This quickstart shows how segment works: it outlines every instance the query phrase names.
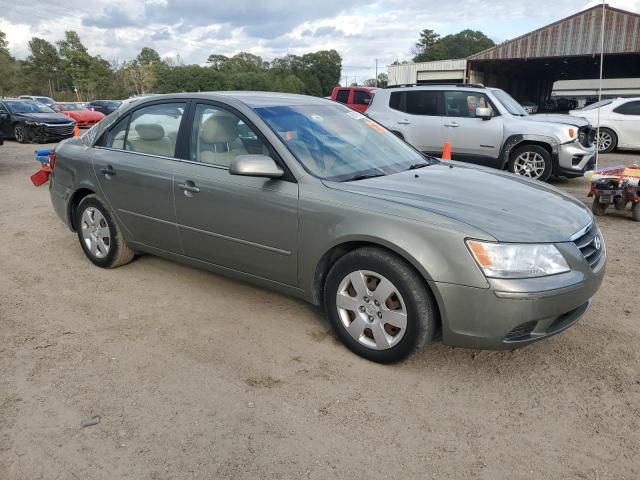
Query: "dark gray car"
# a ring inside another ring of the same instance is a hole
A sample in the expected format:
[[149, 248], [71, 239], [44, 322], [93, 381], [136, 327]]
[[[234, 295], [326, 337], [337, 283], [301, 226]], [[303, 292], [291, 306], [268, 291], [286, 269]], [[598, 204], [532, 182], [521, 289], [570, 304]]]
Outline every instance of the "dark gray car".
[[114, 113], [83, 136], [67, 140], [58, 147], [50, 188], [54, 210], [77, 235], [87, 258], [100, 267], [116, 267], [132, 260], [136, 252], [151, 253], [288, 293], [323, 307], [339, 338], [354, 352], [377, 362], [394, 362], [427, 345], [441, 329], [444, 344], [464, 347], [498, 349], [528, 344], [566, 329], [585, 313], [603, 278], [606, 255], [603, 239], [589, 211], [578, 201], [545, 184], [503, 172], [425, 157], [374, 121], [336, 102], [304, 96], [269, 93], [232, 92], [162, 95], [136, 101]]

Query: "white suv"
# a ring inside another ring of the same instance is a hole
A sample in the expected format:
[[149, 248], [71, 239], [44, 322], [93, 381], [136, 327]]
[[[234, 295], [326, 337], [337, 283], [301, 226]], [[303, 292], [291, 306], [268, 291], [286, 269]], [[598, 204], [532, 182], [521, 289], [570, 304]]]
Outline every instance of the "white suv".
[[551, 175], [573, 177], [582, 176], [584, 172], [592, 167], [595, 161], [594, 131], [587, 120], [569, 115], [530, 115], [508, 94], [500, 89], [468, 84], [428, 85], [395, 87], [378, 90], [365, 114], [382, 124], [421, 151], [439, 157], [445, 142], [450, 142], [453, 159], [509, 170], [513, 173], [541, 180], [547, 180]]

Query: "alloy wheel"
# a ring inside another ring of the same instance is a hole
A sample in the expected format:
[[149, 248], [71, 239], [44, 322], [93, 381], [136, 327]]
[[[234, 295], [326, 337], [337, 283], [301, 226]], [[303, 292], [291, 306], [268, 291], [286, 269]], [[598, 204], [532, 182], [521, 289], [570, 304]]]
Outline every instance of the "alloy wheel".
[[356, 341], [370, 349], [379, 350], [385, 350], [395, 347], [402, 339], [406, 331], [407, 323], [407, 312], [406, 305], [400, 293], [393, 283], [383, 276], [375, 272], [364, 270], [359, 270], [349, 274], [340, 282], [336, 296], [336, 306], [340, 320], [345, 329]]
[[14, 134], [15, 140], [19, 143], [23, 143], [25, 138], [25, 132], [23, 127], [19, 125], [16, 125], [14, 129]]
[[599, 152], [605, 151], [611, 147], [613, 139], [610, 133], [606, 131], [602, 130], [598, 133], [597, 142], [597, 147]]
[[105, 258], [109, 252], [111, 245], [111, 240], [110, 229], [104, 216], [97, 208], [89, 207], [84, 210], [81, 219], [81, 229], [83, 240], [87, 249], [95, 258], [100, 259]]
[[515, 174], [536, 179], [540, 178], [544, 173], [546, 166], [544, 158], [538, 152], [525, 151], [516, 158], [513, 164], [513, 170]]

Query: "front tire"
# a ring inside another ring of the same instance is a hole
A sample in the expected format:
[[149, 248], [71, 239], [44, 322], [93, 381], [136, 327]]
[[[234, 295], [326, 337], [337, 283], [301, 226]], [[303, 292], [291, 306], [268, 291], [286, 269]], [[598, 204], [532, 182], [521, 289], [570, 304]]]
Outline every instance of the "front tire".
[[324, 291], [324, 304], [328, 319], [341, 341], [352, 351], [358, 355], [377, 363], [392, 363], [406, 358], [421, 349], [433, 339], [437, 323], [436, 305], [424, 280], [404, 260], [385, 250], [374, 247], [364, 247], [348, 253], [339, 259], [331, 268], [327, 276]]
[[550, 153], [543, 147], [536, 145], [525, 145], [518, 148], [512, 153], [508, 166], [508, 170], [513, 174], [543, 181], [547, 181], [551, 175], [553, 170], [552, 162]]
[[79, 241], [86, 256], [93, 264], [102, 268], [114, 268], [128, 263], [134, 258], [134, 253], [128, 246], [122, 235], [121, 229], [113, 219], [109, 211], [96, 195], [88, 195], [81, 201], [76, 210], [75, 224]]
[[14, 139], [19, 143], [23, 144], [28, 142], [28, 138], [26, 129], [24, 124], [20, 123], [17, 123], [14, 127]]
[[611, 129], [605, 128], [600, 128], [599, 135], [596, 140], [597, 147], [599, 153], [609, 153], [614, 150], [617, 146], [618, 139], [616, 134]]

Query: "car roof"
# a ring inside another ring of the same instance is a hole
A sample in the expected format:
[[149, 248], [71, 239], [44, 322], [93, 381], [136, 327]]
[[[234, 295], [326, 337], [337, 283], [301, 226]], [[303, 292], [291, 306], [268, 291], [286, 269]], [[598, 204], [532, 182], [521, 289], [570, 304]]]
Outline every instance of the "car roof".
[[147, 97], [143, 99], [130, 99], [134, 101], [140, 100], [140, 104], [151, 102], [156, 102], [163, 99], [196, 99], [226, 101], [224, 100], [233, 99], [242, 103], [251, 108], [255, 108], [279, 106], [312, 105], [325, 105], [329, 102], [334, 103], [332, 100], [304, 95], [286, 93], [251, 91], [221, 91], [217, 92], [200, 92], [173, 94], [158, 94]]

